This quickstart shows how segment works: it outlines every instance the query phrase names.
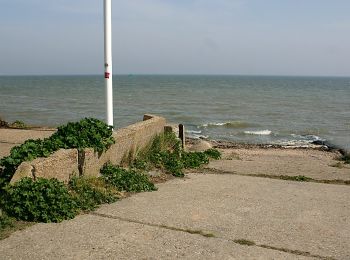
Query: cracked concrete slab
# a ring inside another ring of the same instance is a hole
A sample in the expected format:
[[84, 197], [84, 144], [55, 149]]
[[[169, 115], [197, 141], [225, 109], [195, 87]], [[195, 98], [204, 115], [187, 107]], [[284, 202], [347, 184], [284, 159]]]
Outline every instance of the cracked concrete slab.
[[199, 230], [213, 234], [217, 237], [230, 240], [245, 239], [261, 245], [265, 245], [292, 250], [297, 250], [325, 257], [331, 257], [337, 259], [350, 259], [350, 208], [348, 207], [350, 199], [350, 187], [343, 185], [335, 185], [312, 183], [306, 183], [231, 175], [211, 175], [191, 174], [185, 179], [176, 179], [160, 186], [158, 192], [138, 194], [114, 204], [101, 207], [97, 212], [112, 216], [127, 218], [131, 220], [186, 229]]
[[[94, 213], [79, 216], [72, 220], [57, 224], [38, 224], [23, 231], [16, 232], [7, 239], [0, 241], [0, 259], [177, 259], [327, 259], [349, 259], [350, 255], [350, 211], [348, 204], [350, 197], [350, 187], [345, 185], [334, 185], [285, 181], [270, 179], [231, 175], [214, 175], [190, 174], [184, 179], [175, 179], [159, 185], [159, 190], [155, 192], [137, 194], [112, 204], [103, 206]], [[238, 239], [254, 242], [258, 246], [247, 246], [237, 243]]]
[[[15, 233], [5, 240], [0, 241], [0, 259], [236, 259], [350, 259], [350, 186], [288, 181], [228, 174], [197, 174], [191, 173], [184, 179], [175, 179], [160, 185], [157, 192], [137, 194], [110, 205], [105, 205], [92, 214], [79, 216], [72, 220], [57, 224], [39, 224]], [[247, 174], [303, 175], [317, 179], [350, 179], [349, 168], [338, 168], [329, 166], [334, 162], [334, 154], [312, 150], [244, 149], [236, 156], [237, 149], [226, 149], [224, 153], [224, 160], [210, 162], [210, 168]], [[241, 245], [239, 241], [257, 244], [250, 246]], [[0, 139], [0, 152], [3, 147]], [[13, 144], [7, 144], [7, 150]]]
[[236, 244], [225, 239], [203, 237], [203, 236], [135, 223], [91, 215], [82, 215], [72, 220], [57, 224], [38, 224], [23, 231], [15, 233], [9, 238], [0, 242], [0, 259], [71, 259], [313, 259], [308, 257], [294, 255], [269, 249], [255, 248]]
[[271, 148], [267, 149], [257, 148], [251, 148], [249, 149], [223, 149], [223, 160], [215, 161], [211, 161], [207, 168], [228, 172], [233, 172], [239, 174], [253, 174], [257, 175], [261, 174], [272, 175], [285, 175], [292, 176], [303, 175], [318, 180], [350, 180], [350, 165], [339, 163], [335, 158], [341, 154], [334, 152], [328, 152], [311, 149], [277, 149]]

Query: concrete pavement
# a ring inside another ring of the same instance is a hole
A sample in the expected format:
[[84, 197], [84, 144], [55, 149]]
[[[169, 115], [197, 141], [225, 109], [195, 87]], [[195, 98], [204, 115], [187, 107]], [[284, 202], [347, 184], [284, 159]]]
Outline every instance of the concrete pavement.
[[[139, 193], [110, 205], [104, 205], [96, 211], [58, 224], [37, 224], [22, 231], [16, 232], [6, 239], [0, 241], [0, 259], [186, 259], [350, 259], [350, 185], [339, 185], [308, 182], [309, 183], [247, 176], [240, 176], [248, 174], [288, 175], [292, 176], [303, 175], [319, 180], [336, 179], [349, 180], [350, 173], [347, 165], [341, 168], [330, 166], [335, 163], [334, 154], [311, 150], [299, 150], [249, 149], [235, 150], [225, 149], [224, 160], [210, 162], [207, 170], [192, 171], [183, 179], [175, 179], [158, 185], [159, 190], [151, 193]], [[7, 131], [0, 128], [0, 157], [8, 154], [10, 147], [29, 138], [43, 138], [53, 133], [46, 131], [16, 130]]]
[[335, 159], [341, 155], [337, 151], [329, 152], [312, 149], [280, 149], [270, 148], [266, 149], [252, 148], [248, 149], [243, 148], [239, 149], [223, 149], [223, 159], [218, 161], [214, 160], [210, 162], [208, 168], [231, 173], [246, 175], [275, 175], [294, 176], [303, 175], [318, 180], [339, 180], [350, 181], [350, 165], [339, 162], [339, 161]]
[[[0, 242], [0, 259], [350, 259], [350, 210], [349, 206], [350, 194], [350, 186], [312, 183], [304, 183], [233, 175], [197, 174], [190, 174], [184, 179], [175, 179], [160, 185], [158, 192], [136, 194], [113, 204], [103, 206], [95, 212], [58, 224], [39, 224], [17, 233]], [[250, 243], [255, 245], [248, 246], [241, 243]]]
[[1, 158], [10, 154], [10, 151], [12, 147], [23, 143], [25, 140], [30, 139], [42, 139], [48, 137], [53, 134], [56, 130], [48, 129], [35, 129], [31, 130], [17, 129], [8, 129], [0, 128], [0, 158]]

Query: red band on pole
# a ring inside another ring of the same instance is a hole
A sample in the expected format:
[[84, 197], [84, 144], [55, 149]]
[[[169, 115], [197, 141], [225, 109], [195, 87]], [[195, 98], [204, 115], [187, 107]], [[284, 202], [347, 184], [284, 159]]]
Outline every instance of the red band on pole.
[[109, 79], [110, 75], [110, 73], [109, 72], [105, 72], [105, 78], [108, 79]]

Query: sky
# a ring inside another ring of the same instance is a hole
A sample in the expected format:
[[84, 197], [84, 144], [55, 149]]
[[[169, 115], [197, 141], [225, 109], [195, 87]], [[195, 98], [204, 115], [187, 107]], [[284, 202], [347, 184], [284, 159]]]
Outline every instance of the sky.
[[[326, 76], [350, 76], [350, 0], [112, 0], [113, 62], [113, 74], [206, 74], [259, 75], [303, 75]], [[103, 0], [0, 0], [0, 75], [103, 74]]]

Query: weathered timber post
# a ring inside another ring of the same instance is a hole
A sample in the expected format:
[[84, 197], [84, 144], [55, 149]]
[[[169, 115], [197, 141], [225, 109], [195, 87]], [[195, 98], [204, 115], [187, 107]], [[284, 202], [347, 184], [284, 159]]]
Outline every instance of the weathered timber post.
[[178, 136], [181, 141], [182, 147], [184, 150], [185, 148], [185, 129], [183, 124], [179, 124], [179, 136]]

